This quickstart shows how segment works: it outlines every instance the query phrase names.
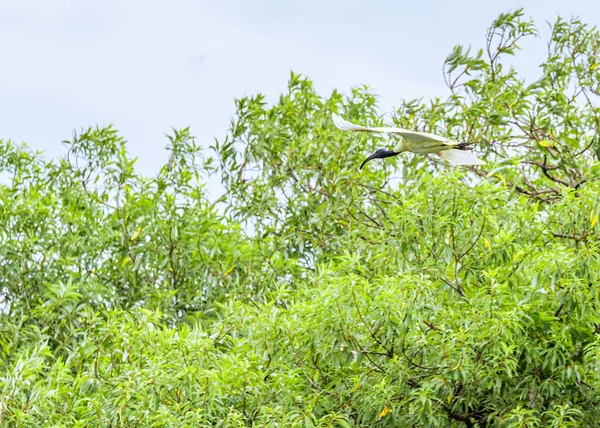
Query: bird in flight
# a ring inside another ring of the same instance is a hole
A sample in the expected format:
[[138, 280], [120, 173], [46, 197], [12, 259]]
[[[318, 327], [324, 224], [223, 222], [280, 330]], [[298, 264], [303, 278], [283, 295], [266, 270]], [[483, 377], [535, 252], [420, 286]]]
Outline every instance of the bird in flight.
[[401, 136], [400, 142], [391, 150], [383, 148], [377, 150], [361, 163], [360, 170], [368, 162], [373, 159], [384, 158], [395, 156], [403, 152], [410, 152], [418, 154], [436, 154], [441, 158], [455, 165], [481, 165], [485, 163], [467, 150], [472, 143], [455, 142], [443, 137], [424, 132], [412, 131], [401, 128], [391, 127], [365, 127], [350, 122], [335, 113], [332, 113], [332, 118], [335, 125], [339, 130], [350, 131], [376, 132], [397, 134]]

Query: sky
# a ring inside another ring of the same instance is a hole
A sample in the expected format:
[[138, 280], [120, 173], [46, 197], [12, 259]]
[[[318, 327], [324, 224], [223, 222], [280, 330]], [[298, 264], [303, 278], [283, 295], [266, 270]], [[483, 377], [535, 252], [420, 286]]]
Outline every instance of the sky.
[[[445, 0], [400, 1], [314, 0], [291, 1], [279, 0], [171, 0], [0, 0], [0, 139], [22, 142], [52, 158], [66, 153], [61, 141], [71, 138], [73, 132], [89, 126], [112, 124], [128, 142], [128, 151], [138, 158], [136, 165], [140, 172], [153, 176], [168, 157], [166, 133], [189, 126], [198, 144], [207, 147], [225, 136], [235, 110], [234, 99], [263, 92], [273, 102], [285, 90], [291, 70], [311, 78], [320, 94], [327, 95], [334, 89], [349, 93], [352, 87], [367, 84], [378, 94], [382, 114], [391, 111], [402, 99], [429, 98], [447, 95], [442, 72], [443, 61], [456, 44], [484, 47], [486, 30], [497, 15], [523, 6], [526, 16], [532, 16], [544, 37], [549, 33], [546, 21], [577, 16], [591, 25], [600, 24], [600, 2], [585, 0], [539, 0], [505, 1]], [[526, 53], [515, 60], [515, 66], [527, 77], [534, 78], [545, 49], [543, 37], [523, 44]]]

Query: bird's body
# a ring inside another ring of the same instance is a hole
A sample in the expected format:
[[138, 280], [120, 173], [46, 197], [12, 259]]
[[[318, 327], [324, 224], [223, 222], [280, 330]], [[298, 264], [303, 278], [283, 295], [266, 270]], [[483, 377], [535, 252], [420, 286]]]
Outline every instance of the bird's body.
[[422, 141], [418, 142], [401, 140], [397, 146], [391, 149], [400, 153], [407, 151], [417, 154], [428, 154], [437, 153], [442, 150], [446, 150], [452, 148], [445, 143], [441, 143], [438, 141]]
[[366, 127], [349, 122], [333, 112], [332, 118], [335, 125], [338, 129], [348, 131], [392, 133], [401, 136], [400, 142], [391, 150], [380, 149], [366, 159], [360, 167], [370, 160], [376, 158], [382, 158], [397, 155], [403, 152], [409, 152], [417, 154], [436, 154], [442, 158], [456, 165], [477, 165], [485, 163], [466, 150], [470, 143], [465, 143], [452, 141], [444, 137], [425, 132], [413, 131], [401, 128], [391, 127]]

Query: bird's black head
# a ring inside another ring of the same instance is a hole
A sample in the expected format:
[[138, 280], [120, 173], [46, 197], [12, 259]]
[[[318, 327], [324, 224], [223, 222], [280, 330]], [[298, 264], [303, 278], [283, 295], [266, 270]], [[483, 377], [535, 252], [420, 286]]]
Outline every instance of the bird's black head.
[[400, 153], [396, 152], [392, 151], [394, 150], [390, 150], [383, 148], [379, 148], [381, 149], [378, 149], [366, 159], [363, 162], [360, 167], [360, 169], [362, 169], [364, 165], [368, 162], [373, 159], [381, 158], [385, 158], [397, 155]]

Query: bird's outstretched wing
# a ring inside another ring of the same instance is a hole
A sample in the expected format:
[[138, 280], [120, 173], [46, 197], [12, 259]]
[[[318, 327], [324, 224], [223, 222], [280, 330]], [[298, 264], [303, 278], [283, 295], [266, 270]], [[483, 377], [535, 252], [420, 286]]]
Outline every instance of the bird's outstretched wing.
[[441, 158], [446, 160], [453, 164], [458, 165], [482, 165], [486, 163], [478, 158], [473, 154], [467, 151], [454, 149], [448, 149], [437, 153]]
[[336, 127], [341, 130], [348, 131], [377, 132], [398, 134], [404, 137], [407, 141], [414, 142], [436, 141], [444, 144], [451, 145], [460, 144], [434, 134], [416, 131], [411, 131], [403, 128], [391, 127], [366, 127], [352, 123], [344, 119], [335, 113], [332, 113], [332, 119]]

